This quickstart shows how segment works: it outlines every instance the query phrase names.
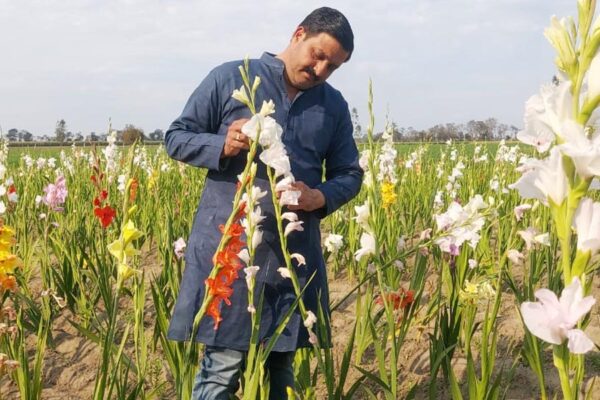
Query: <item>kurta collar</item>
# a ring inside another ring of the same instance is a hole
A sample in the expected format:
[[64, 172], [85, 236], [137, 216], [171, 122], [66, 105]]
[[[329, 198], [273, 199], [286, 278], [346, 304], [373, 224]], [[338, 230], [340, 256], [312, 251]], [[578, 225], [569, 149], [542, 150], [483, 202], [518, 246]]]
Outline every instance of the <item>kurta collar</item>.
[[[261, 61], [270, 67], [276, 70], [282, 77], [282, 81], [281, 81], [284, 86], [284, 93], [286, 93], [285, 83], [283, 83], [283, 74], [285, 66], [283, 61], [280, 59], [275, 57], [275, 54], [267, 52], [264, 52], [261, 57]], [[291, 102], [293, 104], [305, 91], [298, 91], [295, 97]]]
[[261, 58], [261, 61], [267, 65], [283, 72], [284, 68], [284, 64], [283, 61], [275, 57], [275, 54], [270, 53], [268, 52], [264, 52]]

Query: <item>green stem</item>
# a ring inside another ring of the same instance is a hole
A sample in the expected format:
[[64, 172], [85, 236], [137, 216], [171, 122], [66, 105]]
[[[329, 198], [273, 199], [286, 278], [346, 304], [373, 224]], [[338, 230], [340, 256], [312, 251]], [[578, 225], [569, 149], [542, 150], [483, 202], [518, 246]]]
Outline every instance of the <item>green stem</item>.
[[573, 395], [571, 391], [568, 369], [569, 361], [569, 353], [567, 349], [565, 344], [559, 345], [553, 345], [553, 352], [554, 364], [557, 369], [559, 373], [560, 381], [564, 399], [569, 400], [573, 399]]

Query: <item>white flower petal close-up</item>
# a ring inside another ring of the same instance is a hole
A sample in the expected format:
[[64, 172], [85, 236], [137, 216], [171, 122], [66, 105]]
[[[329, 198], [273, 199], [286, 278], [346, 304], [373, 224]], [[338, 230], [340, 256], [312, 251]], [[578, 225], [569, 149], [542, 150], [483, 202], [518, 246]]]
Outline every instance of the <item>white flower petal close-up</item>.
[[540, 289], [535, 292], [535, 297], [540, 301], [534, 302], [524, 302], [521, 306], [522, 315], [526, 326], [532, 334], [549, 343], [559, 345], [568, 339], [568, 347], [571, 353], [578, 354], [584, 354], [594, 348], [594, 343], [580, 330], [576, 328], [577, 324], [591, 309], [596, 300], [591, 296], [583, 297], [583, 289], [580, 281], [576, 276], [570, 285], [563, 289], [560, 299], [558, 299], [555, 293], [547, 289]]

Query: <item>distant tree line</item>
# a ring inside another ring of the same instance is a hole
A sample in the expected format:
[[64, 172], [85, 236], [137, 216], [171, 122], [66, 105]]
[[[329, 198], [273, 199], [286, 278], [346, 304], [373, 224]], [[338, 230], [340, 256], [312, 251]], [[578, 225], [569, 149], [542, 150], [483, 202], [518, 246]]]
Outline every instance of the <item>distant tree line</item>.
[[[34, 136], [31, 132], [23, 129], [12, 128], [1, 136], [11, 142], [30, 142], [34, 141], [63, 143], [76, 142], [103, 142], [107, 140], [108, 134], [92, 132], [84, 136], [81, 132], [74, 133], [68, 130], [65, 120], [62, 119], [57, 122], [53, 135]], [[117, 141], [127, 144], [132, 144], [136, 139], [155, 141], [162, 141], [164, 138], [164, 132], [160, 129], [156, 129], [146, 135], [142, 129], [130, 124], [126, 124], [123, 130], [117, 130]]]
[[[508, 139], [514, 139], [519, 128], [513, 125], [501, 123], [495, 118], [489, 118], [485, 120], [472, 120], [465, 123], [451, 123], [439, 124], [427, 129], [419, 130], [412, 127], [401, 127], [395, 122], [390, 122], [390, 128], [393, 132], [393, 141], [422, 141], [473, 140], [482, 141]], [[63, 143], [70, 142], [106, 142], [108, 134], [92, 132], [84, 136], [81, 132], [72, 133], [67, 127], [65, 120], [61, 119], [56, 124], [54, 135], [44, 135], [37, 137], [27, 130], [11, 128], [3, 137], [12, 142], [27, 142], [34, 141]], [[163, 130], [157, 129], [147, 134], [142, 129], [127, 123], [122, 130], [117, 130], [117, 141], [127, 144], [133, 143], [136, 139], [155, 141], [161, 141], [165, 138]], [[359, 141], [366, 140], [366, 129], [361, 126], [356, 108], [352, 108], [351, 113], [354, 130], [354, 137]], [[373, 135], [375, 140], [379, 140], [384, 132], [378, 132]]]
[[[501, 123], [495, 118], [489, 118], [485, 120], [472, 120], [465, 123], [448, 123], [436, 125], [427, 129], [419, 130], [412, 127], [401, 127], [395, 122], [391, 122], [389, 126], [393, 133], [393, 138], [395, 142], [406, 141], [432, 141], [463, 140], [467, 141], [474, 140], [481, 141], [509, 139], [515, 139], [517, 133], [520, 129], [513, 125]], [[352, 120], [354, 128], [354, 137], [359, 141], [366, 140], [367, 132], [360, 124], [356, 108], [353, 108], [351, 112]], [[379, 140], [384, 132], [378, 132], [373, 135], [375, 140]]]

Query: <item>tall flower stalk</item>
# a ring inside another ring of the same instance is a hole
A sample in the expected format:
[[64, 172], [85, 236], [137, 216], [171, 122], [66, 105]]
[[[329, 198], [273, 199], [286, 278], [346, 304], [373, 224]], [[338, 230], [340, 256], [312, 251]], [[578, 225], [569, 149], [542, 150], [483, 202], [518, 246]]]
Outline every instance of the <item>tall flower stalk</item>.
[[[585, 198], [593, 178], [600, 175], [600, 135], [594, 121], [600, 100], [597, 82], [599, 71], [600, 26], [598, 17], [593, 25], [597, 0], [578, 0], [578, 20], [577, 24], [570, 18], [552, 18], [551, 25], [544, 33], [557, 52], [556, 65], [560, 71], [554, 83], [543, 86], [539, 95], [532, 96], [526, 103], [525, 128], [517, 137], [526, 144], [534, 145], [540, 153], [549, 151], [550, 156], [542, 160], [530, 160], [520, 167], [524, 175], [512, 186], [518, 190], [522, 197], [538, 199], [550, 208], [560, 248], [560, 266], [563, 277], [562, 285], [540, 290], [535, 293], [545, 308], [561, 286], [566, 289], [584, 281], [582, 294], [588, 292], [591, 255], [597, 251], [600, 238], [600, 231], [590, 226], [590, 222], [594, 221], [597, 207], [591, 200]], [[585, 353], [566, 345], [564, 336], [559, 340], [542, 334], [529, 313], [532, 305], [526, 302], [521, 305], [524, 323], [531, 333], [545, 341], [553, 343], [554, 363], [559, 372], [564, 399], [578, 399], [583, 377], [583, 355], [570, 356], [569, 352], [578, 354]], [[562, 322], [552, 316], [547, 322], [556, 330]], [[577, 249], [572, 248], [573, 227], [577, 235]], [[584, 318], [578, 325], [584, 328], [587, 323]], [[587, 314], [589, 307], [580, 316]]]

